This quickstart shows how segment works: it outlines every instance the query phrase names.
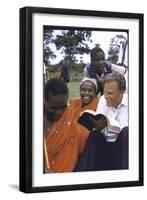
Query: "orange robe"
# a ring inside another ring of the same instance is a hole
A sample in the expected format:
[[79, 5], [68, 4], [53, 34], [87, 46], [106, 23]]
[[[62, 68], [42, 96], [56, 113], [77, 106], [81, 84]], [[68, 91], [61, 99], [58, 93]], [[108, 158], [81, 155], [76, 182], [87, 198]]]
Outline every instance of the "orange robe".
[[[74, 109], [75, 111], [75, 115], [76, 121], [77, 121], [82, 111], [83, 112], [84, 110], [88, 110], [86, 109], [96, 111], [98, 103], [98, 99], [96, 98], [95, 98], [91, 101], [92, 102], [84, 106], [82, 106], [82, 102], [81, 99], [78, 99], [70, 100], [69, 103], [73, 110]], [[85, 132], [89, 133], [89, 130], [85, 128], [85, 127], [81, 125], [77, 122], [77, 126], [78, 132]]]
[[69, 102], [70, 106], [72, 106], [76, 111], [77, 118], [78, 117], [79, 117], [81, 113], [82, 112], [87, 109], [89, 109], [95, 111], [96, 111], [98, 103], [98, 99], [96, 98], [95, 98], [91, 101], [92, 102], [82, 107], [82, 103], [81, 99], [77, 99], [71, 100]]
[[78, 156], [82, 153], [84, 147], [88, 136], [87, 132], [79, 132], [78, 133], [77, 126], [75, 115], [75, 110], [71, 108], [66, 110], [58, 121], [54, 122], [50, 130], [48, 130], [48, 133], [46, 138], [46, 142], [48, 158], [50, 166], [50, 170], [54, 172], [72, 172], [78, 160]]
[[[75, 106], [80, 105], [80, 101], [75, 99], [75, 103], [74, 103], [68, 107], [66, 111], [64, 112], [59, 120], [53, 123], [52, 127], [48, 130], [48, 133], [46, 137], [46, 142], [48, 158], [50, 166], [50, 170], [54, 172], [72, 172], [75, 167], [77, 163], [79, 154], [81, 154], [83, 150], [89, 134], [89, 131], [78, 123], [77, 122], [77, 117], [78, 117], [80, 113]], [[92, 109], [96, 110], [97, 105], [98, 101], [96, 99], [91, 106]], [[90, 107], [86, 105], [86, 109], [90, 109]]]

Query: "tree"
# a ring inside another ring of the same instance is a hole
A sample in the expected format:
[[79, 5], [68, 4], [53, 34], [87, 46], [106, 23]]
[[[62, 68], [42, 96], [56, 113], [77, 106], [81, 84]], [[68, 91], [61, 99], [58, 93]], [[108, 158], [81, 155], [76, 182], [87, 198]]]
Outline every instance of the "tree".
[[52, 59], [56, 58], [56, 56], [52, 50], [50, 49], [49, 44], [53, 43], [54, 42], [53, 37], [53, 33], [54, 31], [45, 26], [44, 28], [44, 32], [43, 41], [44, 41], [43, 46], [43, 56], [44, 62], [45, 64], [49, 64], [50, 63], [50, 59]]
[[86, 53], [87, 55], [90, 51], [89, 47], [87, 43], [88, 42], [93, 42], [90, 39], [91, 35], [91, 31], [83, 30], [62, 30], [60, 35], [57, 35], [55, 39], [54, 38], [54, 42], [58, 51], [59, 50], [61, 49], [63, 51], [60, 53], [64, 54], [64, 59], [69, 61], [72, 62], [72, 63], [77, 61], [76, 59], [76, 55], [82, 55]]
[[126, 38], [122, 35], [117, 35], [111, 39], [110, 46], [108, 52], [108, 60], [115, 64], [117, 63], [118, 59], [119, 51], [120, 47], [120, 43], [123, 41], [126, 41]]

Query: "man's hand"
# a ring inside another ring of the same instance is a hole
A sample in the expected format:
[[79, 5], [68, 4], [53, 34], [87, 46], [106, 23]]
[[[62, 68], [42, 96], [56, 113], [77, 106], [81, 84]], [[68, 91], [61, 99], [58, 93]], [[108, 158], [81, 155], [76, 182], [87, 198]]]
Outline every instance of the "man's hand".
[[107, 126], [107, 122], [106, 118], [102, 118], [98, 120], [92, 119], [93, 123], [94, 121], [95, 127], [98, 131], [100, 131]]

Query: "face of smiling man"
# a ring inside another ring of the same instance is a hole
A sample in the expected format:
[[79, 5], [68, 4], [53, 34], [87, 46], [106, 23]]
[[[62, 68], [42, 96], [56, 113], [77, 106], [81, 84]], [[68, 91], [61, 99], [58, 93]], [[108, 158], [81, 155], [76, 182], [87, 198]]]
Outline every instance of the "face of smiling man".
[[105, 57], [104, 53], [100, 52], [98, 53], [97, 53], [95, 57], [92, 61], [92, 65], [94, 66], [95, 70], [99, 75], [100, 72], [100, 74], [104, 72], [105, 62]]
[[107, 106], [111, 106], [117, 108], [117, 106], [121, 103], [123, 96], [124, 91], [120, 90], [120, 89], [117, 82], [115, 81], [108, 81], [110, 82], [106, 82], [104, 85], [104, 96], [106, 100], [107, 104]]
[[89, 104], [96, 96], [96, 88], [94, 84], [92, 82], [88, 81], [84, 81], [81, 86], [80, 89], [80, 94], [82, 102], [82, 104], [83, 106]]

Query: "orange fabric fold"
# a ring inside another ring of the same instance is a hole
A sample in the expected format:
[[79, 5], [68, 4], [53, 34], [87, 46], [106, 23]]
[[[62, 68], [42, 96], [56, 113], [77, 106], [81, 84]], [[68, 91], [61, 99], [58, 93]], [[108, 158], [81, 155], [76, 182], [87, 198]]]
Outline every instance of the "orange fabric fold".
[[87, 132], [78, 133], [77, 128], [77, 124], [75, 120], [75, 113], [74, 109], [68, 109], [68, 110], [64, 112], [60, 120], [56, 121], [50, 129], [46, 138], [47, 150], [50, 165], [50, 169], [54, 172], [71, 172], [74, 168], [76, 164], [78, 159], [78, 155], [82, 152], [83, 149], [88, 136]]
[[[54, 172], [69, 172], [73, 171], [74, 168], [77, 163], [79, 154], [81, 154], [84, 148], [87, 139], [89, 134], [89, 131], [85, 128], [79, 124], [77, 122], [77, 118], [80, 114], [79, 109], [77, 111], [77, 105], [81, 106], [80, 105], [80, 100], [77, 100], [77, 101], [69, 106], [67, 110], [63, 113], [61, 117], [58, 121], [54, 122], [48, 133], [46, 137], [46, 142], [48, 158], [50, 166], [50, 169]], [[97, 104], [98, 103], [97, 99], [95, 100], [94, 100], [92, 104], [88, 106], [86, 106], [86, 110], [91, 108], [95, 110], [96, 110]]]

